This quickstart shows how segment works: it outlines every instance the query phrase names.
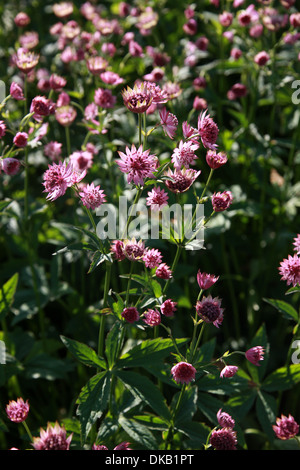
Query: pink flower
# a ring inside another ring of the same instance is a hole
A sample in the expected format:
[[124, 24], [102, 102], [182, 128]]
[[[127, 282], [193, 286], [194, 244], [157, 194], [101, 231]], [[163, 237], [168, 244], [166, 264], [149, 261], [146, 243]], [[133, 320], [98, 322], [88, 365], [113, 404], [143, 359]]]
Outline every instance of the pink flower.
[[220, 374], [221, 379], [222, 378], [224, 377], [226, 378], [230, 378], [234, 376], [238, 370], [238, 368], [237, 366], [233, 366], [229, 365], [230, 366], [225, 366], [222, 370]]
[[25, 132], [18, 132], [15, 136], [13, 140], [13, 142], [16, 146], [21, 148], [26, 147], [28, 139], [28, 134]]
[[182, 193], [188, 190], [202, 171], [197, 171], [192, 169], [188, 169], [184, 168], [181, 170], [174, 169], [176, 170], [174, 172], [169, 168], [165, 175], [169, 178], [165, 180], [165, 184], [170, 191], [174, 193]]
[[234, 428], [235, 424], [235, 420], [227, 413], [226, 412], [222, 412], [222, 408], [221, 410], [220, 408], [217, 414], [217, 418], [219, 425], [223, 428]]
[[227, 162], [227, 156], [225, 152], [218, 152], [218, 153], [214, 150], [208, 150], [206, 154], [206, 161], [210, 168], [215, 169], [213, 170], [217, 169], [222, 166]]
[[149, 249], [149, 248], [145, 250], [143, 256], [143, 260], [145, 264], [145, 266], [151, 269], [157, 267], [161, 264], [162, 259], [162, 255], [160, 251], [156, 249]]
[[185, 33], [189, 35], [193, 35], [196, 34], [197, 30], [197, 22], [194, 18], [190, 18], [183, 26], [183, 29]]
[[172, 156], [172, 162], [174, 165], [175, 169], [179, 170], [182, 167], [189, 168], [189, 166], [194, 164], [196, 159], [198, 158], [195, 152], [200, 146], [196, 143], [191, 142], [193, 141], [183, 142], [182, 139], [179, 143], [178, 147], [174, 149]]
[[161, 317], [160, 312], [156, 309], [149, 309], [148, 311], [144, 313], [143, 320], [147, 325], [152, 327], [157, 326], [161, 323]]
[[146, 200], [146, 204], [151, 207], [151, 210], [156, 211], [158, 211], [167, 204], [168, 198], [168, 194], [162, 189], [158, 186], [159, 187], [155, 187], [150, 191], [148, 192], [148, 196]]
[[171, 299], [167, 299], [161, 304], [160, 309], [162, 314], [168, 317], [170, 317], [174, 316], [174, 311], [175, 313], [176, 309], [177, 302], [172, 301]]
[[117, 73], [110, 71], [106, 71], [101, 73], [100, 72], [100, 77], [103, 82], [107, 84], [113, 85], [115, 86], [120, 84], [124, 82], [124, 79], [120, 77]]
[[165, 135], [166, 135], [172, 139], [173, 139], [177, 129], [178, 124], [178, 120], [176, 116], [173, 114], [167, 111], [165, 107], [159, 111], [160, 121], [161, 119], [160, 124], [162, 125]]
[[203, 110], [207, 108], [207, 101], [203, 98], [201, 98], [197, 96], [194, 99], [193, 104], [193, 108], [198, 111], [199, 111]]
[[236, 83], [228, 90], [227, 94], [227, 98], [230, 100], [235, 100], [242, 97], [246, 96], [248, 92], [246, 86], [240, 83]]
[[299, 430], [299, 426], [292, 415], [290, 413], [288, 417], [282, 414], [281, 417], [276, 419], [276, 425], [273, 425], [273, 429], [275, 433], [277, 438], [282, 440], [286, 440], [290, 439], [294, 437], [298, 434]]
[[200, 270], [198, 270], [197, 277], [197, 281], [200, 288], [200, 289], [205, 290], [209, 288], [216, 283], [219, 278], [219, 276], [216, 277], [215, 275], [205, 273], [204, 271], [202, 274]]
[[134, 237], [130, 240], [125, 240], [123, 243], [123, 252], [126, 258], [130, 260], [130, 261], [134, 261], [141, 260], [143, 256], [145, 249], [145, 245], [143, 241], [141, 240], [137, 241]]
[[112, 95], [112, 94], [111, 90], [99, 88], [95, 91], [94, 98], [94, 100], [97, 106], [101, 107], [106, 109], [111, 108], [115, 105], [116, 101], [116, 97]]
[[129, 308], [125, 308], [122, 312], [121, 315], [127, 322], [132, 323], [133, 323], [139, 320], [139, 314], [138, 310], [134, 307], [127, 307]]
[[50, 88], [56, 91], [59, 91], [66, 86], [67, 82], [66, 79], [56, 74], [52, 74], [49, 79], [49, 82]]
[[229, 208], [233, 201], [233, 197], [231, 192], [229, 191], [226, 191], [222, 192], [214, 193], [212, 197], [212, 201], [213, 209], [215, 212], [219, 212], [224, 211]]
[[300, 234], [296, 234], [298, 235], [294, 238], [294, 244], [293, 242], [294, 248], [294, 250], [299, 256], [300, 252]]
[[60, 162], [57, 164], [49, 165], [46, 171], [43, 176], [44, 181], [43, 184], [45, 188], [43, 192], [48, 192], [47, 199], [54, 201], [59, 197], [65, 194], [67, 188], [73, 186], [73, 175], [74, 171], [72, 166], [70, 163], [66, 164], [65, 162]]
[[53, 427], [49, 422], [46, 430], [41, 428], [40, 433], [40, 437], [33, 437], [33, 446], [35, 450], [69, 450], [70, 444], [73, 436], [73, 432], [67, 439], [66, 430], [62, 427], [56, 422]]
[[29, 412], [29, 408], [28, 399], [25, 403], [23, 399], [24, 398], [18, 398], [17, 401], [11, 400], [13, 401], [9, 401], [8, 405], [6, 407], [6, 411], [7, 415], [11, 422], [20, 423], [26, 420], [27, 417]]
[[9, 157], [2, 159], [1, 164], [2, 170], [8, 175], [12, 176], [18, 173], [19, 170], [21, 165], [20, 161], [14, 158]]
[[219, 130], [218, 127], [213, 120], [207, 113], [207, 110], [200, 112], [198, 120], [198, 131], [200, 135], [203, 144], [205, 148], [215, 149]]
[[51, 141], [45, 145], [44, 150], [44, 154], [50, 158], [52, 160], [57, 160], [61, 156], [62, 148], [62, 143], [60, 143], [56, 141]]
[[255, 346], [246, 351], [245, 355], [248, 361], [257, 366], [261, 365], [258, 363], [264, 359], [264, 351], [263, 347], [259, 346]]
[[126, 258], [123, 250], [124, 248], [124, 244], [122, 240], [116, 240], [112, 242], [110, 251], [114, 256], [116, 260], [121, 261]]
[[53, 102], [44, 96], [37, 96], [31, 101], [30, 112], [31, 112], [35, 113], [33, 117], [37, 120], [39, 120], [44, 116], [48, 116], [53, 113], [54, 109], [54, 105]]
[[19, 48], [16, 54], [15, 59], [15, 64], [19, 70], [26, 74], [28, 74], [35, 68], [39, 61], [39, 55], [27, 50], [22, 49], [24, 48]]
[[195, 380], [196, 369], [189, 363], [185, 362], [180, 362], [178, 363], [172, 367], [171, 372], [174, 380], [178, 383], [183, 383], [187, 384]]
[[266, 64], [269, 60], [270, 58], [269, 54], [265, 51], [262, 51], [257, 54], [256, 54], [254, 58], [254, 62], [260, 66], [262, 66]]
[[287, 285], [291, 285], [295, 287], [300, 284], [300, 258], [296, 253], [294, 256], [288, 255], [288, 258], [280, 262], [279, 272], [282, 277], [280, 279], [286, 281]]
[[225, 27], [227, 27], [231, 25], [233, 20], [233, 14], [229, 12], [225, 11], [223, 13], [219, 15], [219, 20], [221, 25]]
[[61, 2], [59, 3], [55, 3], [53, 6], [53, 12], [57, 17], [61, 18], [65, 18], [72, 14], [73, 12], [73, 3], [71, 2]]
[[130, 442], [125, 442], [127, 441], [123, 442], [119, 444], [115, 447], [114, 448], [113, 450], [133, 450], [129, 448]]
[[210, 295], [207, 297], [203, 297], [203, 299], [197, 301], [196, 306], [196, 311], [198, 315], [204, 322], [208, 323], [212, 323], [215, 327], [219, 328], [219, 327], [223, 320], [223, 314], [224, 310], [221, 306], [221, 301], [218, 297], [214, 298]]
[[150, 82], [144, 82], [134, 85], [133, 90], [128, 86], [122, 91], [122, 95], [125, 106], [131, 111], [135, 113], [143, 113], [149, 108], [153, 101], [153, 97], [148, 84]]
[[12, 97], [13, 98], [17, 100], [22, 100], [26, 99], [24, 97], [23, 90], [19, 84], [15, 82], [12, 82], [10, 86], [10, 94]]
[[89, 151], [85, 150], [79, 150], [81, 151], [76, 151], [72, 153], [69, 157], [74, 170], [81, 172], [90, 168], [91, 168], [93, 161], [93, 154]]
[[216, 450], [236, 450], [237, 439], [236, 436], [236, 432], [232, 430], [232, 428], [223, 428], [215, 430], [213, 430], [209, 441], [212, 446]]
[[24, 12], [20, 12], [15, 16], [14, 21], [16, 25], [16, 26], [21, 27], [27, 26], [30, 22], [30, 17]]
[[93, 56], [87, 60], [87, 67], [90, 72], [94, 75], [98, 75], [106, 70], [108, 63], [105, 59], [99, 56]]
[[126, 146], [126, 154], [122, 152], [118, 152], [121, 158], [121, 159], [116, 161], [119, 167], [122, 172], [127, 174], [127, 181], [128, 183], [132, 182], [137, 185], [143, 185], [145, 178], [150, 177], [154, 177], [153, 173], [156, 169], [158, 160], [155, 155], [150, 155], [150, 150], [143, 151], [142, 144], [137, 150], [133, 143], [131, 149]]
[[170, 279], [172, 276], [172, 272], [168, 265], [165, 263], [161, 263], [157, 268], [155, 273], [156, 277], [163, 279]]
[[56, 119], [62, 126], [67, 127], [71, 125], [75, 119], [77, 115], [77, 111], [74, 107], [70, 105], [65, 105], [67, 106], [62, 106], [57, 108], [55, 114]]
[[1, 138], [5, 135], [6, 131], [6, 125], [4, 121], [2, 120], [0, 120], [0, 138]]
[[82, 192], [79, 193], [79, 195], [84, 206], [85, 206], [90, 209], [95, 209], [101, 205], [105, 202], [106, 202], [105, 195], [103, 190], [100, 190], [100, 186], [95, 187], [93, 183], [89, 184], [87, 184], [87, 186], [83, 188]]

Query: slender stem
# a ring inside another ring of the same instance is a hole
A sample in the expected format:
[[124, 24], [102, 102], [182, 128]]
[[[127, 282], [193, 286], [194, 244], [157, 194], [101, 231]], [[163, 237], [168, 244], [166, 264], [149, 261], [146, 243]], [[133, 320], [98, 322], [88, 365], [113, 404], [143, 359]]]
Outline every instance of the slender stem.
[[167, 449], [169, 444], [169, 440], [171, 440], [173, 436], [175, 420], [176, 416], [183, 398], [185, 390], [186, 390], [186, 384], [183, 384], [180, 393], [177, 403], [174, 409], [173, 410], [171, 418], [171, 424], [169, 429], [168, 432], [165, 443], [165, 450]]
[[129, 216], [127, 220], [126, 226], [123, 233], [121, 238], [123, 239], [128, 236], [128, 228], [132, 219], [132, 213], [134, 209], [134, 207], [138, 202], [141, 196], [143, 189], [144, 188], [138, 188], [134, 201], [133, 205], [130, 212]]
[[143, 145], [142, 144], [142, 116], [140, 112], [138, 115], [138, 120], [139, 136], [139, 146]]
[[133, 269], [134, 262], [130, 262], [130, 271], [127, 285], [126, 296], [126, 307], [128, 307], [129, 295], [131, 280]]
[[23, 421], [22, 423], [31, 441], [32, 442], [33, 442], [33, 438], [28, 426], [26, 422], [27, 421]]
[[[177, 248], [175, 256], [171, 269], [172, 273], [173, 273], [176, 267], [180, 256], [181, 250], [182, 249], [181, 245], [177, 245]], [[170, 279], [168, 279], [163, 289], [163, 295], [167, 293], [166, 292], [168, 288], [170, 281]]]
[[214, 171], [212, 167], [210, 170], [210, 172], [204, 188], [199, 200], [201, 201], [204, 196], [205, 193], [207, 189], [209, 184]]
[[[107, 262], [106, 265], [105, 279], [104, 286], [103, 304], [102, 308], [104, 308], [107, 306], [107, 302], [110, 283], [111, 276], [111, 272], [112, 264], [109, 262]], [[100, 319], [100, 323], [98, 341], [98, 355], [101, 356], [103, 355], [104, 347], [104, 339], [105, 319], [105, 315], [103, 314]]]
[[68, 126], [66, 126], [65, 128], [66, 144], [68, 157], [71, 153], [71, 149], [70, 136], [70, 130]]
[[205, 323], [203, 322], [201, 326], [201, 327], [196, 344], [192, 352], [191, 362], [193, 362], [194, 357], [200, 343], [200, 341], [202, 337], [204, 329]]

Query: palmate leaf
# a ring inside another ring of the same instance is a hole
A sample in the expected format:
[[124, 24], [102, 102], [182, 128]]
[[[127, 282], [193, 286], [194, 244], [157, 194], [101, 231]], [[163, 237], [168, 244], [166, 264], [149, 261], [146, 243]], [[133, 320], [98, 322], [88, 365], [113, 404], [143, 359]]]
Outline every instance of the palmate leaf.
[[102, 414], [106, 408], [109, 399], [110, 391], [110, 385], [111, 375], [110, 371], [104, 371], [92, 377], [82, 389], [76, 403], [78, 404], [77, 413], [80, 420], [82, 436], [83, 441], [85, 441], [95, 421], [102, 416]]
[[276, 419], [277, 407], [276, 399], [273, 396], [261, 391], [258, 391], [258, 396], [256, 402], [256, 415], [265, 433], [268, 437], [271, 442], [274, 439], [275, 435], [271, 425], [275, 423]]
[[[146, 340], [139, 344], [135, 346], [120, 357], [116, 364], [116, 368], [120, 369], [124, 367], [146, 367], [147, 369], [147, 364], [152, 365], [158, 362], [159, 363], [174, 350], [174, 346], [172, 340], [168, 338], [158, 338]], [[182, 339], [177, 339], [176, 341], [178, 346], [182, 345], [189, 340], [184, 338]]]
[[131, 439], [147, 449], [158, 450], [158, 443], [155, 438], [152, 432], [148, 428], [148, 427], [133, 419], [129, 419], [121, 414], [119, 417], [119, 423], [123, 429], [131, 438]]
[[298, 383], [300, 382], [300, 364], [293, 364], [279, 368], [271, 373], [267, 376], [262, 384], [262, 389], [269, 392], [273, 392], [282, 391], [290, 389]]
[[106, 369], [107, 367], [105, 360], [97, 355], [97, 354], [93, 349], [86, 345], [82, 343], [60, 335], [61, 340], [75, 358], [84, 364], [88, 366], [97, 367], [97, 368]]
[[19, 277], [18, 273], [16, 273], [1, 287], [0, 292], [0, 320], [2, 320], [9, 310], [13, 302], [18, 282]]
[[166, 404], [165, 400], [159, 389], [155, 386], [151, 380], [144, 376], [135, 372], [127, 371], [119, 371], [115, 371], [116, 376], [120, 379], [128, 390], [136, 397], [140, 399], [147, 405], [151, 407], [153, 411], [167, 422], [169, 421], [171, 416], [169, 409]]

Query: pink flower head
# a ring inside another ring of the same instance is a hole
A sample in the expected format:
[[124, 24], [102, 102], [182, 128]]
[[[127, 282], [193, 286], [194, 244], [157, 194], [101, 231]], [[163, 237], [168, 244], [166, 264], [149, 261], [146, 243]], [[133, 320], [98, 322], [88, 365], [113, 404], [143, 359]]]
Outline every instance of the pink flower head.
[[95, 451], [102, 450], [108, 450], [106, 451], [110, 450], [104, 445], [98, 445], [94, 443], [92, 446], [91, 450], [97, 450]]
[[33, 49], [34, 48], [38, 45], [39, 41], [39, 36], [37, 32], [33, 31], [27, 31], [19, 37], [19, 41], [22, 48], [29, 50]]
[[15, 136], [13, 140], [13, 142], [16, 146], [21, 148], [26, 147], [28, 140], [28, 134], [25, 132], [18, 132]]
[[86, 63], [87, 65], [88, 70], [94, 75], [99, 75], [107, 69], [108, 64], [107, 60], [100, 56], [93, 56], [88, 59]]
[[219, 328], [219, 327], [223, 320], [223, 314], [224, 310], [221, 306], [221, 301], [218, 297], [214, 298], [210, 295], [207, 297], [203, 297], [203, 299], [197, 301], [196, 306], [196, 311], [198, 315], [204, 322], [208, 323], [212, 323], [215, 327]]
[[177, 129], [178, 124], [178, 120], [176, 116], [173, 114], [167, 111], [165, 107], [159, 111], [160, 120], [160, 124], [162, 125], [164, 132], [169, 138], [173, 139]]
[[60, 18], [65, 18], [69, 16], [73, 13], [73, 9], [74, 7], [72, 2], [61, 2], [59, 3], [55, 3], [53, 6], [53, 12], [55, 15], [56, 16]]
[[290, 413], [288, 417], [282, 414], [281, 417], [276, 419], [276, 425], [273, 425], [273, 429], [275, 433], [277, 438], [282, 440], [286, 440], [290, 439], [294, 437], [298, 434], [299, 430], [299, 426], [292, 415]]
[[293, 242], [294, 248], [294, 250], [299, 256], [300, 252], [300, 234], [296, 234], [298, 235], [294, 238], [294, 244]]
[[116, 161], [119, 167], [122, 172], [127, 174], [127, 181], [128, 183], [132, 182], [137, 185], [143, 185], [145, 178], [150, 177], [154, 177], [153, 173], [156, 169], [158, 160], [156, 156], [150, 154], [150, 150], [143, 151], [142, 144], [137, 150], [133, 143], [131, 149], [126, 146], [126, 154], [122, 152], [118, 152], [121, 158], [121, 159]]
[[210, 443], [215, 450], [236, 450], [237, 439], [236, 436], [236, 432], [231, 429], [233, 428], [226, 427], [228, 428], [223, 428], [215, 430], [213, 430], [210, 439]]
[[94, 100], [97, 106], [101, 107], [106, 109], [114, 107], [114, 106], [116, 102], [116, 97], [112, 94], [111, 90], [99, 88], [95, 91], [94, 98]]
[[14, 158], [8, 157], [1, 160], [1, 167], [5, 174], [12, 176], [18, 173], [19, 170], [21, 165], [20, 161]]
[[234, 376], [238, 370], [238, 366], [226, 365], [222, 370], [220, 374], [221, 379], [222, 378], [224, 377], [226, 378], [230, 378]]
[[189, 168], [189, 166], [194, 164], [196, 159], [198, 158], [195, 152], [200, 146], [192, 141], [185, 142], [181, 140], [178, 146], [174, 149], [171, 160], [174, 165], [175, 169], [179, 170], [182, 167]]
[[114, 240], [111, 245], [111, 249], [110, 250], [116, 260], [121, 261], [124, 259], [125, 259], [124, 248], [124, 244], [122, 240]]
[[6, 131], [6, 125], [4, 121], [2, 120], [0, 120], [0, 138], [1, 138], [5, 135]]
[[132, 323], [133, 323], [139, 320], [139, 314], [138, 310], [134, 307], [127, 307], [122, 311], [121, 315], [127, 322]]
[[132, 240], [128, 240], [128, 239], [123, 242], [123, 253], [128, 260], [133, 261], [141, 260], [143, 256], [145, 249], [145, 245], [143, 241], [141, 240], [138, 241], [134, 238], [130, 239]]
[[143, 260], [145, 264], [145, 266], [151, 269], [157, 267], [161, 264], [162, 259], [162, 255], [160, 251], [156, 249], [151, 249], [147, 248], [144, 252], [143, 256]]
[[27, 13], [23, 12], [20, 12], [15, 16], [14, 21], [16, 25], [16, 26], [21, 27], [27, 26], [30, 22], [30, 18]]
[[269, 54], [265, 51], [262, 51], [257, 54], [256, 54], [254, 58], [254, 62], [260, 66], [264, 66], [269, 60], [270, 58]]
[[48, 192], [47, 199], [53, 201], [65, 194], [67, 188], [72, 186], [74, 181], [73, 176], [74, 171], [72, 166], [70, 163], [66, 164], [65, 162], [59, 162], [58, 164], [54, 163], [48, 166], [48, 171], [47, 169], [43, 176], [44, 181], [43, 184], [45, 188], [43, 192]]
[[156, 211], [158, 211], [167, 204], [168, 200], [168, 194], [162, 189], [158, 186], [159, 187], [155, 187], [150, 191], [148, 192], [148, 196], [146, 200], [146, 204], [151, 207], [151, 210]]
[[15, 82], [12, 82], [10, 86], [10, 93], [11, 97], [17, 100], [25, 100], [23, 92], [23, 90], [19, 84]]
[[165, 175], [169, 178], [165, 180], [165, 184], [170, 191], [174, 193], [182, 193], [188, 190], [202, 171], [197, 171], [192, 169], [188, 169], [184, 168], [180, 170], [175, 169], [174, 172], [169, 168]]
[[157, 326], [161, 323], [161, 317], [160, 312], [156, 309], [150, 309], [146, 311], [143, 316], [143, 320], [147, 325], [152, 327]]
[[217, 414], [217, 418], [219, 425], [223, 428], [234, 428], [235, 424], [235, 420], [227, 413], [226, 412], [222, 412], [222, 408], [221, 410], [220, 408]]
[[73, 106], [69, 105], [65, 105], [57, 108], [55, 113], [55, 117], [58, 122], [64, 127], [67, 127], [71, 125], [76, 118], [77, 114], [76, 110]]
[[189, 35], [193, 35], [197, 33], [198, 25], [197, 27], [197, 22], [194, 18], [190, 18], [183, 26], [183, 29], [185, 33]]
[[69, 157], [74, 170], [81, 172], [90, 168], [91, 168], [93, 161], [93, 154], [89, 151], [85, 150], [79, 150], [81, 151], [76, 151], [72, 153]]
[[207, 108], [207, 101], [203, 98], [196, 96], [194, 99], [193, 104], [193, 108], [198, 111], [199, 111], [203, 110]]
[[49, 157], [52, 161], [57, 160], [58, 160], [61, 155], [62, 149], [62, 143], [60, 143], [56, 141], [51, 141], [47, 143], [44, 148], [44, 154]]
[[296, 253], [294, 256], [288, 255], [288, 258], [280, 262], [279, 272], [282, 277], [280, 279], [286, 281], [287, 285], [291, 285], [295, 287], [300, 284], [300, 258]]
[[49, 79], [49, 82], [50, 88], [56, 91], [60, 91], [61, 90], [65, 87], [67, 83], [66, 79], [56, 74], [52, 74]]
[[219, 168], [225, 164], [226, 164], [227, 160], [227, 156], [225, 152], [218, 152], [218, 153], [214, 150], [208, 150], [206, 154], [206, 161], [210, 168], [214, 169], [214, 170]]
[[131, 111], [135, 113], [142, 113], [146, 111], [151, 105], [153, 100], [153, 96], [150, 89], [149, 82], [144, 82], [134, 85], [133, 90], [129, 86], [122, 91], [122, 95], [125, 106]]
[[126, 442], [123, 442], [119, 444], [115, 447], [114, 448], [113, 450], [133, 450], [129, 448], [130, 442], [124, 441]]
[[261, 365], [258, 363], [264, 359], [264, 348], [261, 346], [255, 346], [246, 351], [245, 355], [248, 361], [257, 366]]
[[233, 20], [233, 14], [227, 11], [222, 11], [224, 12], [220, 14], [219, 17], [220, 24], [225, 27], [227, 27], [231, 25]]
[[54, 112], [54, 103], [49, 99], [44, 96], [37, 96], [31, 101], [30, 112], [34, 112], [34, 118], [38, 121], [40, 121], [44, 116], [48, 116]]
[[169, 81], [165, 83], [164, 84], [162, 88], [164, 93], [166, 94], [167, 100], [172, 100], [180, 96], [182, 92], [182, 90], [179, 84], [178, 83], [174, 83], [170, 81]]
[[218, 127], [208, 113], [207, 115], [207, 110], [200, 112], [198, 120], [198, 131], [200, 135], [203, 144], [205, 148], [211, 149], [215, 149], [216, 145], [216, 141], [218, 136], [219, 131]]
[[160, 309], [162, 314], [168, 317], [173, 317], [176, 310], [176, 308], [177, 302], [172, 301], [171, 299], [167, 299], [161, 304]]
[[222, 192], [214, 193], [212, 197], [212, 201], [213, 209], [215, 212], [219, 212], [224, 211], [229, 208], [233, 201], [233, 196], [231, 192], [229, 191], [226, 191]]
[[100, 189], [100, 185], [95, 187], [93, 183], [91, 183], [84, 187], [83, 188], [82, 192], [78, 193], [84, 206], [88, 208], [93, 210], [97, 208], [105, 202], [106, 202], [104, 191]]
[[183, 383], [187, 384], [195, 380], [196, 369], [189, 363], [185, 362], [180, 362], [178, 363], [172, 367], [171, 372], [174, 380], [178, 383]]
[[19, 70], [23, 72], [24, 74], [28, 74], [35, 68], [39, 61], [39, 55], [33, 52], [19, 48], [16, 54], [15, 59], [15, 64]]
[[230, 55], [231, 58], [235, 60], [239, 59], [242, 55], [242, 51], [238, 48], [237, 47], [233, 47], [231, 50]]
[[35, 450], [69, 450], [70, 445], [73, 435], [73, 433], [68, 436], [67, 438], [66, 431], [63, 427], [61, 427], [57, 421], [53, 427], [49, 422], [46, 430], [41, 428], [40, 433], [40, 437], [33, 437], [33, 446]]
[[195, 44], [197, 48], [201, 51], [206, 51], [208, 47], [209, 42], [208, 38], [204, 36], [200, 36], [200, 37], [196, 39]]
[[198, 270], [197, 277], [197, 281], [200, 288], [200, 289], [205, 290], [209, 288], [217, 282], [219, 278], [219, 276], [216, 277], [215, 275], [205, 273], [204, 271], [202, 274], [200, 270]]
[[100, 72], [100, 77], [103, 82], [107, 84], [116, 86], [124, 82], [124, 79], [122, 78], [116, 73], [112, 71], [106, 71], [101, 73]]
[[228, 90], [227, 94], [227, 98], [230, 100], [235, 100], [239, 98], [245, 97], [247, 95], [248, 91], [246, 87], [246, 86], [241, 83], [236, 83]]
[[25, 403], [23, 399], [24, 398], [18, 398], [17, 401], [11, 400], [13, 401], [9, 401], [8, 405], [6, 407], [6, 411], [7, 415], [11, 422], [20, 423], [26, 420], [27, 417], [29, 412], [29, 408], [28, 399]]
[[156, 277], [163, 279], [168, 279], [172, 278], [172, 272], [168, 265], [165, 263], [161, 263], [157, 268], [155, 273]]

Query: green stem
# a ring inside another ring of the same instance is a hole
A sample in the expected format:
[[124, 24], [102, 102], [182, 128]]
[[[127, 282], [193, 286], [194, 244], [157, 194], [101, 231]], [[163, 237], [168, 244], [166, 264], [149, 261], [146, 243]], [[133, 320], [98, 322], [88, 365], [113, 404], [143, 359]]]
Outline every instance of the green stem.
[[[180, 256], [181, 250], [182, 249], [181, 245], [177, 245], [177, 248], [175, 256], [171, 269], [172, 273], [174, 272], [178, 262]], [[163, 289], [163, 295], [167, 293], [166, 292], [168, 288], [170, 283], [170, 279], [168, 279]]]
[[214, 170], [215, 169], [211, 168], [210, 171], [209, 175], [204, 188], [199, 200], [201, 203], [202, 198], [203, 198], [205, 193], [207, 189], [213, 174]]
[[66, 126], [65, 129], [66, 143], [67, 151], [67, 155], [70, 156], [71, 152], [70, 134], [70, 130], [68, 126]]
[[130, 271], [127, 285], [126, 294], [126, 302], [125, 300], [126, 307], [128, 307], [129, 295], [131, 280], [132, 276], [133, 268], [134, 263], [132, 262], [130, 262]]
[[27, 421], [23, 421], [22, 423], [31, 441], [32, 442], [33, 442], [33, 438], [28, 426], [26, 422]]
[[[112, 264], [109, 262], [107, 262], [106, 265], [104, 288], [103, 302], [102, 309], [106, 308], [110, 283], [111, 276], [111, 272]], [[104, 350], [104, 340], [105, 320], [105, 316], [106, 315], [102, 314], [100, 320], [99, 332], [98, 341], [98, 355], [102, 357]]]
[[172, 413], [170, 426], [168, 432], [165, 442], [165, 450], [167, 450], [169, 446], [169, 441], [172, 439], [174, 431], [175, 419], [181, 403], [186, 389], [187, 384], [183, 384], [180, 393], [177, 403]]
[[134, 209], [134, 207], [138, 202], [141, 196], [143, 189], [144, 188], [138, 188], [137, 191], [131, 211], [127, 220], [126, 226], [123, 233], [121, 238], [124, 239], [126, 235], [127, 238], [128, 236], [128, 228], [132, 219], [132, 213]]

